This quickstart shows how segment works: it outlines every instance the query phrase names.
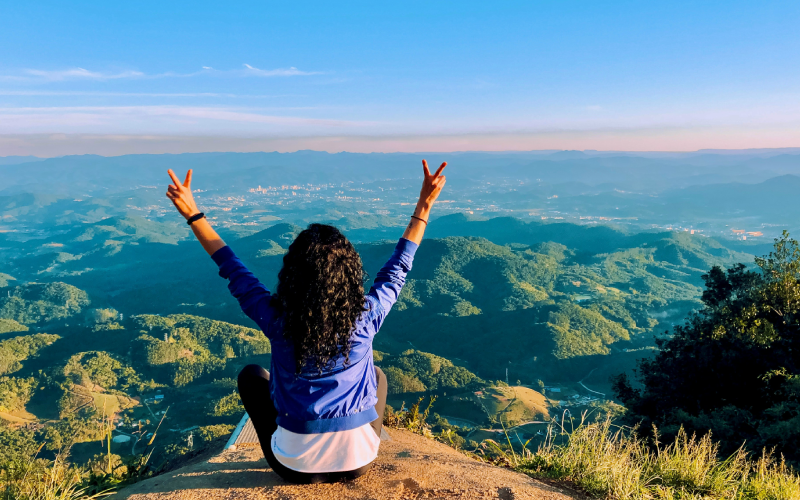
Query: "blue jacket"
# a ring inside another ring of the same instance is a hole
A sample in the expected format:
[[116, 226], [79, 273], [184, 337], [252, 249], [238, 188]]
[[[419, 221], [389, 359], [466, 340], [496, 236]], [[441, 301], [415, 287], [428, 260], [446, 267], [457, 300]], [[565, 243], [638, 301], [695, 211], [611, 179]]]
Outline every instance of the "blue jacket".
[[267, 288], [247, 269], [227, 245], [213, 254], [212, 258], [219, 267], [220, 276], [229, 280], [228, 288], [239, 302], [244, 313], [256, 322], [272, 343], [270, 395], [278, 412], [277, 424], [292, 432], [306, 434], [350, 430], [376, 419], [377, 385], [373, 362], [372, 342], [384, 319], [397, 300], [411, 266], [418, 244], [401, 238], [389, 260], [379, 272], [366, 298], [367, 311], [359, 318], [352, 333], [352, 347], [348, 365], [344, 366], [344, 356], [340, 356], [333, 368], [320, 374], [317, 369], [304, 369], [297, 375], [293, 344], [284, 338], [280, 318], [271, 304], [271, 295]]

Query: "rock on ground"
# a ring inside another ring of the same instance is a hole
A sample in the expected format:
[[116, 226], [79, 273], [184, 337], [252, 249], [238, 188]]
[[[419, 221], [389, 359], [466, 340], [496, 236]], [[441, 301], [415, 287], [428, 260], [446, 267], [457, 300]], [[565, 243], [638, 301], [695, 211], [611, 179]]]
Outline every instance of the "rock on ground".
[[380, 500], [431, 499], [574, 500], [582, 497], [571, 492], [547, 485], [522, 474], [476, 461], [443, 444], [406, 431], [391, 430], [392, 441], [382, 441], [379, 456], [367, 474], [353, 481], [318, 485], [296, 485], [285, 482], [268, 467], [259, 448], [247, 448], [224, 452], [208, 460], [193, 464], [135, 484], [120, 491], [114, 500], [291, 500], [298, 499], [349, 500], [363, 499]]

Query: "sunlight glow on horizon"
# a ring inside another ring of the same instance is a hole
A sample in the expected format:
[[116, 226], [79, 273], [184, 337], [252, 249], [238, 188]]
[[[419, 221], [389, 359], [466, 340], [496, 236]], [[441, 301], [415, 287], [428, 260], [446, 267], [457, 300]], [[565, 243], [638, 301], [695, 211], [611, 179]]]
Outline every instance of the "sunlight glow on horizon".
[[648, 152], [691, 152], [707, 149], [738, 150], [800, 147], [800, 127], [792, 129], [660, 129], [569, 131], [557, 131], [523, 134], [486, 134], [407, 136], [355, 136], [253, 137], [137, 135], [41, 134], [0, 135], [0, 156], [28, 156], [51, 157], [69, 155], [92, 154], [115, 156], [127, 154], [170, 154], [216, 152], [292, 152], [303, 150], [362, 153], [396, 153], [484, 151], [488, 152], [558, 150]]

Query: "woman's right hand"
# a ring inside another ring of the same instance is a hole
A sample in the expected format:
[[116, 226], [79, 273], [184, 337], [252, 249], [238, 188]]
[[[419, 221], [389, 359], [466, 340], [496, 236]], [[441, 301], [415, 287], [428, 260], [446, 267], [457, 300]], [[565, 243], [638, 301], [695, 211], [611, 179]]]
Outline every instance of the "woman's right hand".
[[424, 178], [418, 202], [411, 220], [402, 237], [417, 244], [421, 243], [430, 214], [430, 210], [444, 187], [446, 180], [445, 176], [440, 175], [447, 164], [446, 162], [442, 163], [435, 173], [431, 174], [426, 160], [422, 160], [424, 174]]
[[424, 178], [417, 207], [429, 210], [435, 202], [443, 188], [446, 182], [446, 177], [440, 174], [447, 165], [447, 162], [442, 163], [435, 173], [431, 174], [426, 160], [423, 159], [422, 162], [424, 174]]
[[173, 171], [169, 168], [168, 173], [174, 183], [169, 186], [166, 195], [173, 203], [178, 211], [184, 218], [188, 219], [192, 216], [200, 212], [193, 198], [191, 189], [192, 169], [188, 170], [185, 181], [182, 184]]

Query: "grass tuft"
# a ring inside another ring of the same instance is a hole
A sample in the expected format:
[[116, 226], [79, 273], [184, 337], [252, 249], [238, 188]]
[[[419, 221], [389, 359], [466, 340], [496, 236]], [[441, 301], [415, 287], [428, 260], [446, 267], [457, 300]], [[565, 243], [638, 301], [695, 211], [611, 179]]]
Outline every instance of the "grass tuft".
[[0, 471], [0, 499], [5, 500], [95, 500], [111, 494], [110, 490], [93, 494], [89, 492], [89, 487], [84, 485], [81, 471], [67, 463], [60, 454], [53, 460], [40, 459], [35, 456], [15, 459], [4, 464]]
[[650, 441], [640, 438], [634, 429], [617, 427], [609, 420], [597, 423], [582, 423], [570, 432], [549, 433], [546, 441], [535, 453], [524, 449], [512, 467], [533, 476], [573, 482], [591, 495], [610, 499], [683, 500], [717, 499], [724, 500], [800, 500], [800, 478], [786, 464], [766, 451], [755, 461], [742, 448], [726, 459], [719, 459], [718, 447], [709, 434], [701, 437], [688, 436], [682, 428], [673, 442], [663, 447], [654, 428], [654, 438]]

